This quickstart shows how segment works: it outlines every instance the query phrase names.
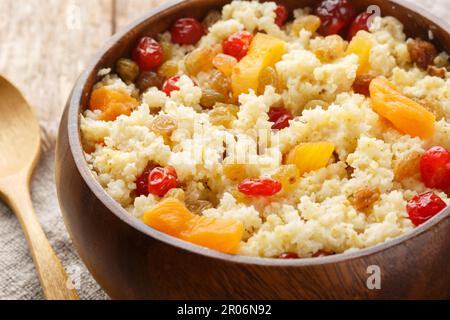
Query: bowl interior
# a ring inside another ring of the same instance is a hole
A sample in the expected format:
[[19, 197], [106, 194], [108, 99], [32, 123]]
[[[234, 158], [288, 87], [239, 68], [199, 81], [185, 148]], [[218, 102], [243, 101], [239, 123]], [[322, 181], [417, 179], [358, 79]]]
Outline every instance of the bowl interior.
[[[93, 85], [100, 80], [98, 73], [102, 68], [112, 68], [117, 60], [122, 57], [128, 56], [140, 37], [145, 36], [154, 36], [167, 30], [176, 19], [189, 16], [201, 19], [212, 9], [219, 9], [231, 1], [227, 0], [192, 0], [184, 1], [177, 0], [171, 1], [147, 14], [114, 36], [96, 56], [77, 82], [73, 92], [68, 111], [69, 135], [70, 147], [79, 171], [90, 188], [96, 195], [116, 216], [136, 229], [152, 237], [180, 248], [211, 257], [240, 263], [282, 266], [290, 265], [294, 266], [332, 263], [364, 256], [370, 255], [401, 243], [417, 236], [431, 228], [442, 220], [450, 218], [450, 207], [437, 217], [406, 235], [379, 245], [352, 253], [348, 253], [327, 257], [296, 260], [284, 260], [268, 259], [238, 256], [231, 256], [196, 246], [168, 236], [152, 229], [127, 213], [119, 204], [112, 200], [92, 175], [85, 160], [81, 144], [79, 120], [79, 114], [87, 107]], [[444, 22], [423, 12], [419, 15], [419, 7], [401, 0], [390, 1], [386, 0], [358, 0], [353, 2], [360, 11], [365, 11], [370, 5], [373, 10], [379, 8], [382, 16], [394, 16], [404, 24], [406, 34], [411, 37], [419, 37], [431, 41], [441, 50], [450, 51], [450, 27]], [[286, 5], [290, 10], [307, 6], [315, 7], [319, 1], [311, 0], [282, 0], [277, 2]]]

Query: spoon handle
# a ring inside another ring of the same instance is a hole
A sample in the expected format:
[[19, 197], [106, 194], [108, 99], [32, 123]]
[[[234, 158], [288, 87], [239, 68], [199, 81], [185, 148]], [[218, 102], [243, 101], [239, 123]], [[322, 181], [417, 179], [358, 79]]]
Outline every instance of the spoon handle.
[[8, 203], [15, 213], [21, 225], [26, 237], [45, 296], [49, 300], [79, 300], [76, 290], [69, 288], [68, 277], [60, 261], [51, 246], [37, 218], [31, 201], [29, 185], [27, 179], [21, 179], [17, 176], [18, 180], [9, 182], [7, 188], [1, 188]]

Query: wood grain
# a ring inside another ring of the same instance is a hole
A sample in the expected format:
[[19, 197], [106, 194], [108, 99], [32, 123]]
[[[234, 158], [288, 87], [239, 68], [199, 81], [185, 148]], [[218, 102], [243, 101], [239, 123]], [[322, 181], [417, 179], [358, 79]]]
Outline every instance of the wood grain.
[[158, 6], [167, 1], [168, 0], [148, 0], [144, 1], [140, 0], [115, 0], [115, 31], [119, 30], [136, 19], [140, 16], [145, 12], [149, 10]]

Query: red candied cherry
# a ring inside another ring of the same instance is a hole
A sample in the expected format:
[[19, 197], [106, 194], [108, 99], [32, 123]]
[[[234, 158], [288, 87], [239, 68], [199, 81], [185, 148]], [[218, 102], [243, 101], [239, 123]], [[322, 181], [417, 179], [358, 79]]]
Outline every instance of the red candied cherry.
[[172, 26], [171, 31], [172, 41], [177, 44], [184, 45], [193, 45], [197, 44], [204, 34], [204, 29], [201, 23], [195, 19], [191, 18], [184, 18], [176, 21]]
[[139, 42], [137, 46], [133, 52], [133, 59], [139, 66], [142, 71], [148, 71], [153, 70], [159, 68], [163, 64], [164, 60], [164, 54], [162, 46], [158, 42], [152, 38], [148, 37], [143, 37]]
[[347, 38], [350, 41], [360, 30], [369, 31], [369, 22], [370, 16], [371, 18], [373, 14], [368, 12], [363, 12], [356, 17], [351, 26], [348, 33]]
[[137, 197], [144, 196], [148, 196], [149, 194], [149, 180], [150, 170], [146, 170], [142, 175], [137, 178], [136, 183], [136, 188], [135, 193]]
[[163, 91], [167, 94], [166, 95], [170, 97], [171, 93], [174, 91], [178, 91], [181, 89], [175, 84], [180, 80], [180, 76], [176, 76], [169, 78], [164, 84], [161, 91]]
[[280, 254], [278, 258], [279, 259], [289, 260], [292, 259], [299, 259], [299, 258], [298, 254], [290, 252], [287, 252]]
[[169, 166], [165, 168], [159, 167], [152, 170], [149, 175], [149, 180], [148, 187], [149, 193], [161, 197], [165, 196], [170, 190], [178, 187], [179, 183], [177, 174], [175, 168]]
[[282, 5], [278, 5], [276, 9], [275, 10], [276, 16], [275, 23], [280, 27], [282, 27], [286, 22], [289, 16], [289, 12], [287, 8], [286, 7]]
[[414, 225], [418, 226], [424, 223], [446, 208], [446, 203], [438, 196], [433, 192], [428, 192], [416, 196], [408, 202], [407, 207], [407, 211], [410, 219]]
[[420, 164], [420, 168], [422, 179], [425, 185], [429, 188], [436, 188], [446, 190], [444, 189], [450, 188], [450, 152], [444, 148], [439, 146], [436, 146], [425, 152], [426, 153], [422, 156]]
[[244, 181], [240, 184], [238, 188], [240, 192], [248, 196], [255, 197], [261, 196], [262, 197], [267, 197], [272, 196], [278, 193], [282, 190], [282, 184], [275, 180], [267, 178], [263, 178], [261, 179], [248, 179]]
[[294, 119], [294, 118], [290, 111], [282, 107], [271, 107], [268, 114], [269, 116], [269, 121], [275, 123], [272, 127], [273, 130], [281, 130], [290, 126], [289, 121]]
[[356, 14], [354, 7], [350, 4], [348, 0], [323, 0], [319, 5], [316, 10], [316, 15], [320, 18], [322, 23], [319, 31], [322, 35], [326, 36], [331, 35], [338, 34], [351, 24]]
[[228, 37], [223, 43], [223, 52], [228, 55], [235, 57], [238, 61], [247, 55], [252, 41], [254, 37], [252, 33], [245, 31], [241, 31], [243, 32], [238, 32]]

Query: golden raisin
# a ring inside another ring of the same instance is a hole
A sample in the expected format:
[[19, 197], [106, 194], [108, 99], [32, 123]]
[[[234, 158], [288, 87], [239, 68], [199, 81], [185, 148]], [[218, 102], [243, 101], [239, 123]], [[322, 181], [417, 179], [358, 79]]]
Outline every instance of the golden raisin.
[[312, 15], [307, 15], [309, 16], [302, 17], [295, 20], [292, 25], [292, 32], [295, 36], [299, 35], [301, 30], [306, 30], [312, 33], [313, 34], [318, 30], [321, 24], [321, 21], [319, 17]]
[[370, 96], [370, 89], [369, 91], [371, 81], [375, 78], [374, 77], [370, 75], [366, 74], [362, 75], [358, 75], [355, 80], [352, 87], [354, 92], [362, 95], [369, 96]]
[[213, 70], [210, 75], [208, 79], [208, 81], [210, 88], [222, 94], [223, 96], [228, 97], [231, 91], [231, 79], [219, 71], [217, 70]]
[[444, 67], [440, 68], [437, 67], [432, 65], [429, 65], [427, 69], [427, 72], [430, 76], [437, 77], [444, 79], [445, 79], [447, 70]]
[[160, 44], [163, 50], [163, 53], [164, 61], [167, 61], [171, 59], [173, 54], [173, 45], [169, 42], [161, 42]]
[[429, 65], [433, 65], [434, 60], [438, 54], [436, 47], [432, 43], [423, 40], [417, 37], [416, 39], [409, 41], [407, 45], [408, 50], [411, 58], [414, 63], [420, 68], [426, 70]]
[[119, 59], [116, 65], [116, 71], [119, 76], [124, 82], [128, 83], [128, 84], [133, 82], [139, 75], [140, 71], [139, 66], [133, 61], [129, 59], [121, 58], [123, 59]]
[[274, 67], [266, 67], [261, 73], [259, 77], [259, 86], [258, 93], [259, 95], [263, 95], [265, 90], [267, 86], [272, 86], [277, 91], [278, 91], [278, 87], [279, 79], [277, 72]]
[[169, 192], [165, 195], [164, 199], [175, 199], [181, 202], [185, 202], [186, 198], [185, 192], [183, 189], [179, 188], [175, 188], [168, 191]]
[[420, 172], [420, 162], [422, 155], [418, 152], [412, 152], [404, 159], [397, 164], [394, 169], [395, 179], [395, 181], [400, 182], [407, 178], [415, 176], [416, 174]]
[[213, 206], [209, 201], [203, 200], [197, 200], [192, 202], [188, 201], [186, 205], [189, 210], [193, 213], [199, 215], [200, 215], [206, 210], [213, 208]]
[[210, 46], [206, 46], [193, 50], [185, 59], [185, 64], [186, 70], [189, 75], [194, 76], [201, 72], [207, 72], [213, 68], [213, 64], [212, 62], [217, 52]]
[[176, 120], [166, 115], [159, 115], [153, 122], [151, 128], [152, 131], [157, 134], [163, 136], [169, 136], [176, 130], [178, 125], [177, 124]]
[[210, 89], [204, 89], [202, 92], [202, 97], [200, 103], [201, 106], [208, 109], [212, 108], [218, 103], [225, 103], [226, 99], [224, 95], [214, 90]]
[[156, 73], [152, 71], [146, 71], [141, 73], [137, 81], [137, 86], [140, 91], [140, 92], [144, 92], [148, 90], [149, 88], [154, 87], [158, 88], [159, 90], [163, 85], [165, 80]]
[[317, 58], [323, 62], [331, 62], [345, 55], [345, 52], [347, 48], [348, 43], [338, 35], [332, 35], [326, 37], [322, 39], [318, 38], [311, 42], [311, 49], [317, 57]]
[[380, 199], [381, 195], [381, 190], [377, 187], [371, 187], [367, 186], [362, 188], [353, 194], [351, 198], [350, 197], [350, 201], [354, 208], [359, 211], [362, 211], [369, 208], [376, 202]]
[[221, 53], [217, 55], [216, 55], [214, 59], [213, 60], [213, 64], [215, 68], [216, 68], [226, 76], [229, 77], [232, 75], [233, 69], [238, 62], [236, 58], [232, 57], [232, 56]]
[[210, 121], [213, 125], [218, 126], [222, 126], [226, 128], [230, 128], [234, 120], [236, 120], [236, 116], [238, 111], [238, 107], [234, 105], [221, 104], [217, 104], [214, 109], [209, 112]]
[[157, 72], [160, 77], [164, 79], [168, 79], [173, 77], [177, 75], [179, 70], [177, 62], [170, 60], [168, 61], [166, 61], [158, 70], [158, 72]]

